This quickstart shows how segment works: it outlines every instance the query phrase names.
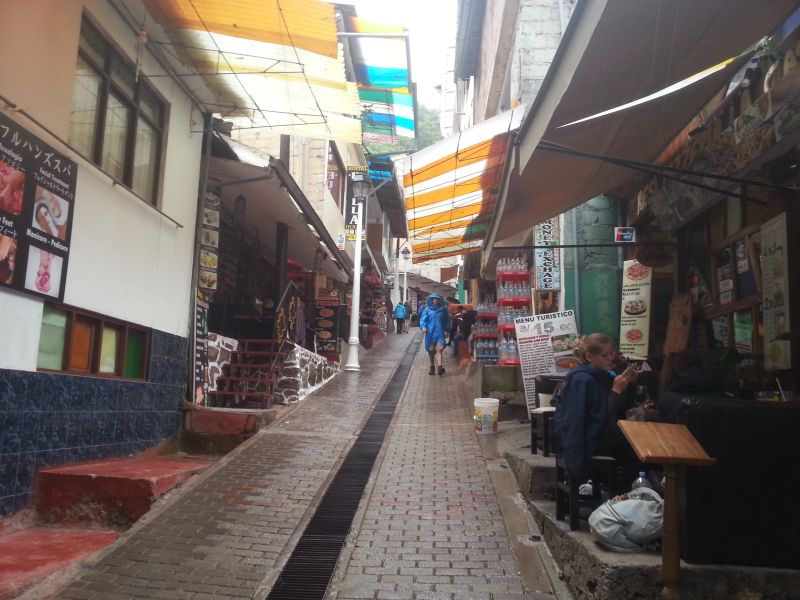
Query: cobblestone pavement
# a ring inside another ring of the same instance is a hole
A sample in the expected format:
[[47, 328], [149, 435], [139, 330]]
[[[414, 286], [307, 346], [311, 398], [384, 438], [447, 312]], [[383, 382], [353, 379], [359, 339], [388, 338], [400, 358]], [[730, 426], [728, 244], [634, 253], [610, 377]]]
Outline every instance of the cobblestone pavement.
[[[414, 328], [409, 336], [389, 336], [378, 347], [362, 356], [360, 373], [343, 373], [302, 402], [285, 417], [232, 452], [211, 469], [161, 502], [94, 563], [83, 567], [56, 593], [29, 597], [104, 600], [149, 598], [190, 599], [265, 598], [294, 546], [338, 464], [397, 367], [409, 343], [420, 344]], [[469, 397], [461, 376], [450, 369], [445, 377], [427, 375], [427, 355], [422, 351], [417, 356], [352, 531], [337, 568], [328, 596], [331, 600], [382, 599], [448, 599], [452, 600], [555, 599], [550, 590], [526, 590], [514, 555], [490, 473], [473, 426]]]
[[490, 475], [474, 427], [467, 392], [461, 376], [448, 373], [445, 377], [429, 376], [427, 355], [421, 352], [416, 359], [394, 423], [387, 436], [382, 460], [361, 522], [355, 524], [350, 556], [342, 558], [330, 595], [338, 600], [375, 599], [448, 599], [491, 600], [554, 597], [548, 593], [526, 591], [510, 543]]

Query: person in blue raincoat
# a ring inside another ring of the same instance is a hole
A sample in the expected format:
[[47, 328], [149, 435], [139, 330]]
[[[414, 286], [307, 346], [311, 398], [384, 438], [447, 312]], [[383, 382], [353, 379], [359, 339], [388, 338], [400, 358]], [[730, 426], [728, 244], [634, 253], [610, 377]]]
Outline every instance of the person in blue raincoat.
[[442, 352], [446, 344], [445, 333], [450, 330], [450, 317], [442, 295], [433, 293], [428, 297], [428, 304], [420, 318], [420, 328], [424, 335], [424, 342], [425, 348], [429, 355], [430, 361], [429, 375], [434, 375], [438, 367], [438, 375], [444, 375], [445, 371], [443, 364]]
[[396, 321], [396, 329], [398, 335], [404, 332], [404, 325], [407, 314], [406, 312], [406, 308], [402, 303], [398, 303], [394, 310], [393, 316]]

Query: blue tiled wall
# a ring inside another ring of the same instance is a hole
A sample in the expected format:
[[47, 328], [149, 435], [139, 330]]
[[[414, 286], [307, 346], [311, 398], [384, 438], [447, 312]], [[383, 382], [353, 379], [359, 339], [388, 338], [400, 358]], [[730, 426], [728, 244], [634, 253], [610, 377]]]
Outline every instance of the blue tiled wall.
[[0, 369], [0, 516], [6, 515], [24, 506], [31, 499], [33, 475], [38, 467], [72, 463], [96, 459], [127, 456], [144, 450], [175, 434], [179, 428], [181, 404], [184, 398], [187, 373], [186, 362], [186, 339], [153, 330], [151, 340], [151, 353], [147, 382], [135, 382], [88, 377]]

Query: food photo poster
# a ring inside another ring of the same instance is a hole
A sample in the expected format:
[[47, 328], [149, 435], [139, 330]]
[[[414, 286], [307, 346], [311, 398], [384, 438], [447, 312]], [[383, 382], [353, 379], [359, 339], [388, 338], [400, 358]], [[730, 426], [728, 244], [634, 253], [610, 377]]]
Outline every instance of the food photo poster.
[[0, 286], [37, 296], [63, 300], [66, 279], [78, 170], [77, 164], [56, 151], [13, 120], [0, 112]]
[[622, 354], [631, 359], [638, 360], [646, 360], [649, 349], [649, 333], [652, 281], [652, 269], [636, 260], [631, 260], [623, 262], [623, 273], [621, 303], [620, 334], [619, 350]]

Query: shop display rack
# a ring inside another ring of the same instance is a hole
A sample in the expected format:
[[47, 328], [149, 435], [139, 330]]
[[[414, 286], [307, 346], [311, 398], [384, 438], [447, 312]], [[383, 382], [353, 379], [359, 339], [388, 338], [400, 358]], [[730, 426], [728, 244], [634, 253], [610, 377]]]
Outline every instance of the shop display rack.
[[497, 266], [497, 301], [498, 307], [497, 324], [497, 340], [498, 357], [497, 364], [503, 366], [519, 366], [520, 362], [514, 323], [514, 318], [531, 315], [532, 300], [530, 281], [531, 274], [526, 260], [518, 258], [513, 259], [499, 259]]

